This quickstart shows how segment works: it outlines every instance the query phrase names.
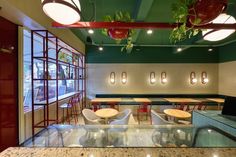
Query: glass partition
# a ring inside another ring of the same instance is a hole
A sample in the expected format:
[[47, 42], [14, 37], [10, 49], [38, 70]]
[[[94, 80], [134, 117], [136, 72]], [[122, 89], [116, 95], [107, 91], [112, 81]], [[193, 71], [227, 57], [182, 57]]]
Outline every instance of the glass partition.
[[[77, 126], [67, 125], [52, 125], [45, 130], [34, 138], [34, 141], [29, 141], [23, 145], [29, 147], [33, 146], [54, 147], [117, 147], [236, 147], [236, 142], [235, 138], [221, 131], [219, 132], [218, 130], [211, 127], [199, 128], [195, 128], [194, 126], [180, 125], [162, 125], [164, 126], [146, 125], [141, 126], [139, 125], [81, 125]], [[209, 133], [209, 129], [211, 130]]]

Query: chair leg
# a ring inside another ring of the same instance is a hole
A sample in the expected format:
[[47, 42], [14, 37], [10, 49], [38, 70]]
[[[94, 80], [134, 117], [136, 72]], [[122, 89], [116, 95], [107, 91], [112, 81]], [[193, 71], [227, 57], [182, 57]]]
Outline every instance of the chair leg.
[[70, 117], [69, 112], [69, 108], [67, 108], [67, 113], [66, 118], [68, 123], [70, 124]]
[[71, 115], [73, 116], [75, 123], [76, 125], [77, 123], [77, 112], [76, 108], [77, 110], [76, 105], [75, 103], [72, 107], [72, 114]]
[[137, 112], [137, 116], [138, 124], [140, 124], [139, 112]]
[[65, 122], [64, 109], [63, 107], [62, 111], [63, 109], [63, 115], [62, 119], [63, 123]]

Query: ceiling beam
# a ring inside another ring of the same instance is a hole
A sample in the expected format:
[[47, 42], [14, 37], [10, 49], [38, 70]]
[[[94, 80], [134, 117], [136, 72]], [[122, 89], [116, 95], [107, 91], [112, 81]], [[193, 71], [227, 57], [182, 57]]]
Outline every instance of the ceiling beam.
[[[104, 28], [110, 29], [109, 28], [131, 29], [172, 29], [176, 27], [181, 24], [175, 23], [167, 23], [149, 22], [129, 22], [131, 23], [123, 22], [78, 22], [74, 24], [69, 25], [65, 25], [54, 22], [52, 24], [53, 27], [62, 28], [91, 28], [95, 29]], [[232, 24], [209, 24], [198, 26], [194, 26], [194, 28], [203, 29], [213, 29], [217, 30], [224, 29], [236, 29], [236, 23]]]
[[[134, 15], [133, 13], [133, 18], [137, 21], [144, 21], [146, 18], [151, 8], [154, 1], [155, 0], [137, 0]], [[136, 42], [139, 36], [140, 32], [140, 30], [138, 30], [134, 35], [132, 38], [132, 42]]]

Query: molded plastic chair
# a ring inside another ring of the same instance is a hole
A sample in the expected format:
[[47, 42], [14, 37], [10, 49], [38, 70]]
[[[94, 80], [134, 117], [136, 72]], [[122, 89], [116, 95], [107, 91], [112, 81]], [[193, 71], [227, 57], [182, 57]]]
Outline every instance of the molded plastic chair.
[[152, 122], [153, 125], [163, 125], [172, 124], [176, 124], [173, 122], [171, 122], [164, 119], [157, 113], [153, 110], [151, 110], [151, 114]]
[[[131, 109], [127, 109], [125, 110], [119, 114], [118, 118], [111, 122], [110, 121], [110, 125], [125, 125], [123, 126], [119, 126], [109, 129], [108, 131], [112, 137], [112, 144], [116, 146], [116, 145], [120, 145], [118, 141], [121, 139], [123, 140], [121, 145], [126, 145], [127, 140], [127, 136], [126, 132], [128, 128], [128, 124], [131, 113]], [[116, 136], [113, 135], [117, 135], [122, 134], [123, 132], [123, 134], [122, 138], [120, 138]]]
[[125, 109], [125, 110], [119, 113], [116, 119], [115, 119], [108, 124], [112, 125], [128, 125], [130, 114], [131, 116], [131, 109]]
[[[86, 125], [83, 126], [86, 131], [86, 132], [85, 136], [81, 137], [80, 139], [80, 143], [83, 143], [83, 145], [88, 146], [95, 146], [96, 141], [100, 140], [98, 139], [95, 138], [97, 137], [93, 135], [97, 135], [95, 134], [99, 133], [100, 128], [95, 125], [99, 125], [104, 124], [104, 120], [101, 119], [97, 116], [96, 115], [92, 110], [88, 109], [83, 109], [82, 112], [83, 118]], [[94, 125], [96, 126], [91, 126]], [[101, 140], [103, 139], [99, 139]]]
[[88, 109], [83, 109], [82, 113], [85, 124], [90, 125], [98, 125], [102, 124], [103, 120], [98, 117], [92, 110]]
[[[159, 127], [155, 129], [152, 135], [152, 140], [154, 144], [154, 145], [159, 146], [164, 146], [168, 143], [170, 142], [171, 144], [173, 141], [173, 137], [172, 128], [170, 127], [160, 127], [159, 129]], [[172, 125], [176, 124], [174, 122], [170, 122], [164, 119], [157, 113], [153, 110], [151, 110], [152, 124], [155, 125]]]

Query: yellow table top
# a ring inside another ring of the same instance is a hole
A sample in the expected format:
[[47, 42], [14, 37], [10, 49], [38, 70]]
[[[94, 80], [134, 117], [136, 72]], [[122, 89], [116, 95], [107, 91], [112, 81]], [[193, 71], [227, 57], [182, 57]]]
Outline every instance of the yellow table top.
[[121, 98], [95, 98], [90, 101], [92, 102], [121, 102]]
[[219, 103], [224, 103], [225, 99], [221, 98], [207, 98], [207, 100], [209, 100]]
[[100, 109], [95, 112], [96, 115], [101, 118], [110, 118], [116, 116], [118, 113], [118, 111], [114, 109], [110, 108], [103, 108], [105, 109]]
[[183, 102], [188, 103], [198, 103], [202, 101], [191, 98], [163, 98], [167, 101], [173, 103], [185, 103]]
[[191, 116], [191, 114], [185, 111], [180, 110], [176, 109], [165, 109], [164, 112], [166, 115], [171, 116], [177, 118], [190, 118]]
[[146, 102], [151, 103], [151, 100], [147, 98], [133, 98], [135, 102], [140, 102], [141, 103]]

